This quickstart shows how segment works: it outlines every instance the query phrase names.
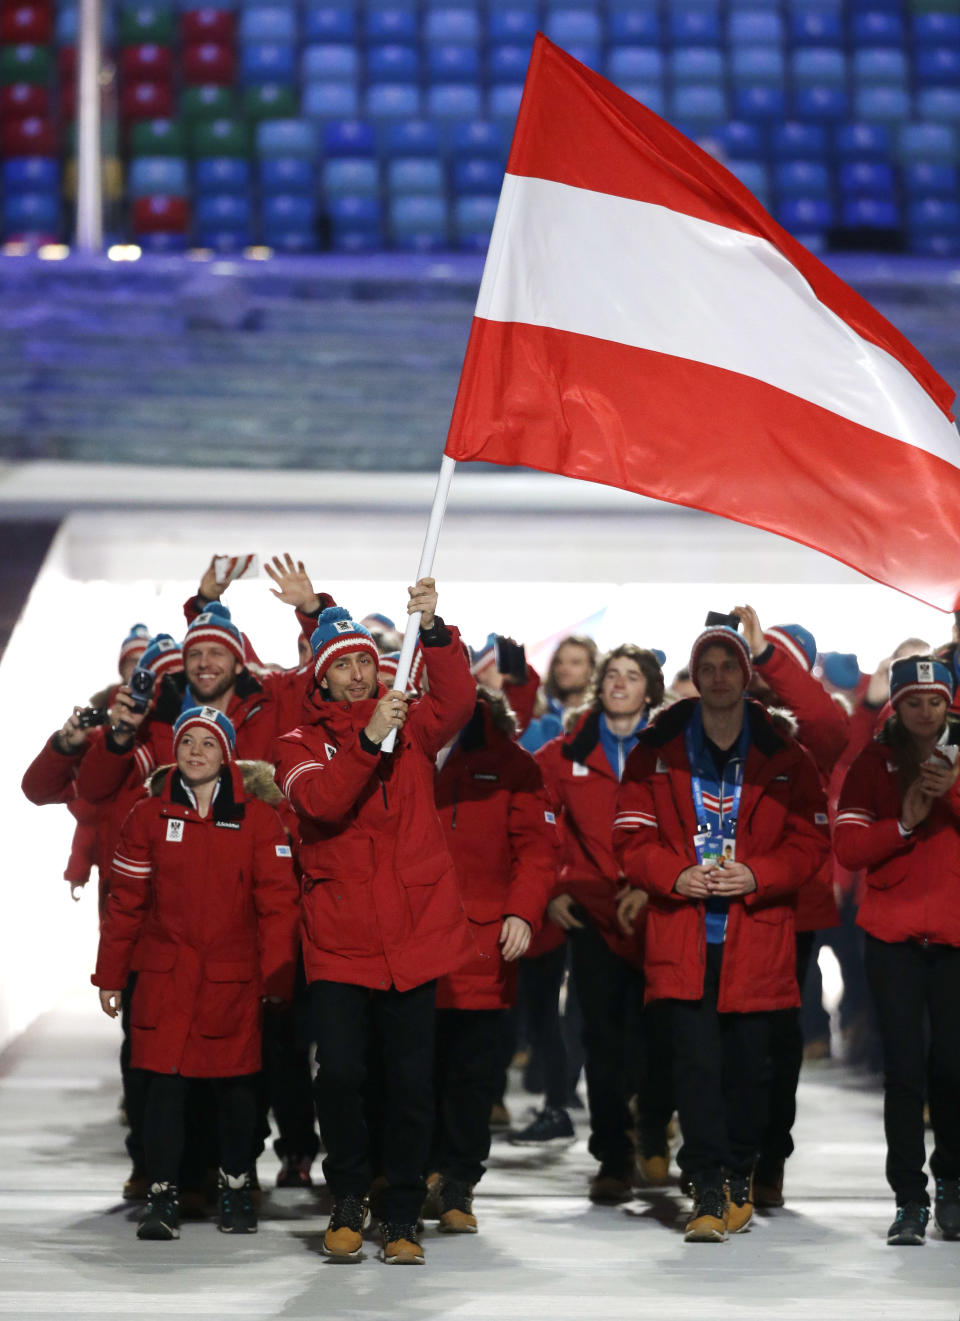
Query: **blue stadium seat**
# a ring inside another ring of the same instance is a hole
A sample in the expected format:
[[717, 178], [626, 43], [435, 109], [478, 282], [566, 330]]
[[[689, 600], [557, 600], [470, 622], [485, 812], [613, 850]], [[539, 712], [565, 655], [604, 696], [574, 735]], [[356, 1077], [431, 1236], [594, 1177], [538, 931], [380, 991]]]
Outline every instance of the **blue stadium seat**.
[[525, 78], [530, 57], [530, 46], [512, 44], [495, 46], [490, 49], [487, 64], [487, 76], [489, 84], [519, 82]]
[[783, 227], [795, 235], [827, 231], [835, 222], [835, 213], [833, 205], [828, 199], [818, 197], [812, 198], [787, 198], [777, 207], [776, 218]]
[[904, 89], [895, 87], [877, 86], [859, 87], [855, 94], [853, 107], [855, 118], [860, 121], [896, 124], [902, 123], [910, 117], [910, 97]]
[[841, 208], [841, 223], [844, 228], [860, 228], [890, 230], [899, 229], [901, 222], [899, 209], [894, 198], [856, 197], [843, 201]]
[[488, 117], [492, 120], [499, 123], [508, 122], [512, 124], [516, 118], [523, 92], [523, 83], [515, 84], [502, 84], [491, 87], [488, 94]]
[[807, 84], [845, 86], [847, 74], [846, 56], [841, 49], [823, 47], [797, 48], [793, 54], [791, 63], [793, 80], [797, 87]]
[[716, 138], [725, 158], [734, 159], [758, 159], [766, 153], [766, 138], [763, 126], [755, 122], [747, 122], [734, 119], [721, 126], [716, 133]]
[[178, 232], [150, 232], [138, 235], [137, 242], [144, 255], [178, 255], [187, 251], [187, 234]]
[[671, 38], [674, 45], [711, 45], [717, 48], [721, 42], [721, 28], [718, 4], [687, 3], [682, 0], [672, 0], [667, 8]]
[[719, 49], [701, 46], [697, 47], [692, 46], [675, 50], [670, 54], [669, 63], [670, 72], [675, 85], [690, 83], [697, 84], [714, 83], [719, 84], [723, 82], [725, 72], [723, 55]]
[[418, 39], [418, 26], [416, 6], [412, 3], [408, 5], [400, 4], [388, 7], [368, 7], [365, 22], [365, 35], [368, 43], [389, 43], [412, 44]]
[[272, 43], [293, 44], [299, 37], [295, 11], [278, 5], [266, 5], [258, 4], [245, 9], [241, 14], [238, 31], [238, 38], [241, 43]]
[[548, 10], [544, 27], [546, 34], [552, 41], [568, 50], [571, 46], [599, 46], [603, 38], [602, 28], [599, 15], [592, 10], [581, 8], [572, 8], [557, 6]]
[[800, 47], [822, 46], [835, 47], [842, 43], [844, 35], [842, 18], [839, 6], [813, 6], [804, 4], [793, 6], [790, 22], [790, 34], [793, 45]]
[[455, 160], [453, 175], [453, 190], [456, 195], [491, 196], [499, 193], [503, 179], [503, 167], [497, 162], [480, 158], [469, 158]]
[[954, 88], [937, 87], [920, 89], [917, 94], [915, 106], [917, 116], [922, 120], [953, 125], [960, 125], [960, 89]]
[[909, 250], [914, 255], [939, 258], [954, 258], [960, 255], [960, 232], [949, 230], [943, 233], [916, 233], [910, 232], [908, 236]]
[[885, 124], [875, 123], [846, 123], [838, 126], [834, 136], [834, 150], [838, 161], [857, 160], [886, 161], [890, 159], [892, 148], [891, 130]]
[[793, 105], [795, 116], [801, 120], [818, 122], [843, 120], [848, 114], [848, 100], [846, 92], [843, 88], [820, 84], [809, 84], [795, 89]]
[[575, 43], [569, 43], [565, 46], [567, 52], [573, 59], [577, 60], [591, 69], [599, 71], [602, 65], [602, 48], [600, 44]]
[[858, 48], [883, 45], [903, 48], [905, 35], [902, 17], [896, 9], [878, 7], [853, 12], [851, 26], [851, 38], [853, 47]]
[[301, 61], [302, 78], [305, 83], [313, 81], [342, 82], [352, 83], [356, 81], [359, 71], [359, 63], [357, 51], [354, 46], [343, 43], [324, 43], [308, 45], [304, 48]]
[[779, 198], [796, 197], [830, 197], [830, 177], [828, 167], [823, 161], [813, 160], [791, 160], [783, 162], [776, 167], [774, 177], [775, 189]]
[[295, 80], [295, 64], [296, 50], [292, 44], [270, 43], [252, 43], [240, 47], [240, 75], [242, 83], [247, 86], [265, 83], [279, 83], [292, 84]]
[[480, 58], [476, 46], [471, 46], [444, 44], [434, 44], [427, 48], [427, 70], [429, 81], [435, 83], [477, 83], [480, 73]]
[[958, 159], [958, 143], [956, 131], [951, 125], [940, 123], [908, 123], [901, 127], [897, 136], [896, 154], [903, 162], [918, 161], [952, 164]]
[[786, 101], [783, 88], [766, 85], [751, 85], [738, 86], [734, 91], [734, 113], [736, 118], [747, 121], [782, 121], [786, 116]]
[[838, 185], [842, 193], [848, 195], [884, 197], [894, 195], [894, 180], [893, 169], [888, 163], [864, 161], [850, 161], [840, 166], [837, 177]]
[[438, 197], [403, 196], [391, 199], [388, 210], [388, 217], [392, 246], [404, 251], [440, 251], [448, 245], [447, 215], [445, 199]]
[[366, 157], [340, 157], [324, 162], [321, 173], [322, 190], [327, 198], [338, 196], [348, 196], [378, 198], [380, 194], [380, 179], [378, 163], [374, 160]]
[[194, 207], [194, 220], [197, 227], [203, 231], [238, 230], [247, 232], [251, 229], [252, 211], [249, 197], [230, 193], [226, 194], [207, 194], [197, 198]]
[[261, 161], [259, 167], [259, 180], [262, 193], [300, 193], [310, 196], [314, 194], [316, 186], [316, 174], [313, 162], [297, 157], [268, 157]]
[[505, 161], [509, 144], [501, 125], [488, 120], [469, 120], [453, 125], [450, 134], [450, 146], [452, 158], [457, 159], [464, 157], [479, 158], [495, 161], [501, 164]]
[[730, 162], [727, 167], [730, 171], [763, 205], [767, 205], [769, 194], [769, 180], [767, 167], [765, 163], [761, 161], [741, 160]]
[[439, 43], [478, 44], [481, 34], [479, 19], [475, 10], [467, 8], [445, 7], [429, 7], [424, 14], [423, 33], [424, 41]]
[[452, 211], [452, 227], [454, 244], [459, 250], [481, 252], [486, 250], [496, 214], [498, 198], [493, 196], [485, 197], [470, 197], [456, 198]]
[[57, 192], [60, 184], [60, 167], [58, 161], [45, 157], [17, 157], [2, 161], [2, 184], [4, 192]]
[[207, 249], [224, 256], [241, 253], [244, 248], [253, 245], [254, 233], [252, 225], [247, 227], [217, 228], [209, 229], [197, 226], [195, 243], [198, 248]]
[[956, 198], [960, 192], [960, 175], [956, 166], [948, 164], [919, 161], [904, 165], [902, 174], [904, 191], [908, 198], [924, 196], [931, 196], [945, 198]]
[[60, 228], [60, 202], [56, 193], [31, 191], [9, 194], [3, 200], [3, 232], [5, 236], [21, 233], [55, 234]]
[[955, 87], [960, 86], [960, 40], [955, 45], [949, 46], [944, 45], [919, 49], [915, 55], [915, 73], [918, 85], [922, 87], [935, 86]]
[[729, 60], [731, 76], [736, 82], [753, 83], [768, 82], [774, 84], [782, 83], [785, 77], [785, 64], [782, 52], [778, 47], [768, 46], [742, 46], [731, 49]]
[[613, 46], [609, 51], [606, 70], [606, 76], [616, 83], [622, 85], [627, 82], [649, 82], [655, 84], [659, 83], [663, 77], [664, 67], [661, 52], [657, 49], [635, 46]]
[[312, 228], [316, 222], [317, 204], [314, 199], [295, 194], [270, 194], [262, 199], [261, 212], [265, 231], [271, 228], [281, 228], [287, 226], [299, 228]]
[[914, 232], [921, 231], [960, 232], [960, 205], [959, 201], [930, 196], [909, 201], [907, 222], [909, 229]]
[[770, 137], [770, 150], [773, 161], [803, 160], [814, 161], [825, 159], [828, 154], [828, 144], [826, 128], [821, 124], [789, 120], [772, 127]]
[[956, 45], [960, 44], [960, 12], [947, 12], [919, 12], [913, 16], [913, 36], [918, 52], [925, 46]]
[[370, 86], [367, 90], [365, 101], [365, 116], [375, 120], [416, 118], [420, 116], [421, 102], [419, 88], [413, 83], [378, 83]]
[[625, 82], [620, 85], [625, 93], [658, 116], [664, 116], [666, 112], [666, 104], [661, 85], [652, 83]]
[[387, 189], [392, 196], [409, 195], [445, 195], [445, 182], [443, 166], [438, 159], [426, 157], [402, 157], [388, 161], [387, 169]]
[[352, 43], [356, 36], [356, 12], [352, 5], [338, 5], [308, 4], [304, 14], [303, 31], [303, 39], [306, 44], [321, 43]]
[[861, 85], [878, 84], [906, 87], [908, 79], [908, 68], [907, 57], [903, 51], [892, 47], [873, 47], [853, 51], [853, 72], [855, 80]]
[[728, 18], [728, 39], [731, 45], [779, 45], [784, 39], [782, 20], [779, 13], [774, 8], [753, 8], [733, 9]]
[[489, 16], [487, 34], [490, 45], [507, 44], [532, 45], [538, 26], [536, 8], [512, 8], [492, 11]]
[[298, 157], [312, 161], [316, 159], [318, 150], [316, 127], [306, 119], [276, 119], [261, 121], [256, 128], [256, 147], [258, 156], [275, 156]]
[[437, 157], [440, 151], [440, 136], [436, 125], [431, 121], [420, 119], [399, 121], [387, 125], [382, 144], [384, 156], [388, 158], [405, 157]]
[[417, 46], [392, 43], [369, 46], [367, 50], [366, 72], [369, 82], [417, 82], [420, 76], [420, 61]]
[[658, 8], [655, 3], [645, 4], [638, 1], [628, 8], [618, 8], [611, 11], [608, 17], [608, 36], [611, 43], [620, 44], [634, 44], [660, 48], [660, 24]]
[[346, 120], [355, 119], [359, 113], [359, 96], [355, 85], [343, 83], [311, 82], [304, 86], [301, 105], [302, 113], [310, 119], [329, 120]]
[[375, 156], [377, 149], [376, 132], [370, 123], [354, 118], [329, 121], [322, 129], [322, 151], [325, 158], [344, 156]]
[[327, 209], [330, 231], [331, 246], [335, 251], [348, 253], [373, 251], [382, 245], [382, 215], [380, 203], [374, 199], [340, 197], [331, 199]]
[[478, 87], [467, 84], [445, 83], [431, 86], [426, 90], [426, 117], [442, 122], [481, 118], [483, 111], [482, 97]]
[[127, 190], [132, 199], [155, 195], [165, 195], [179, 197], [188, 197], [190, 192], [187, 164], [185, 160], [173, 157], [155, 157], [139, 156], [131, 159], [127, 179]]
[[721, 125], [728, 117], [727, 97], [720, 86], [681, 85], [675, 88], [672, 100], [671, 121], [691, 130], [701, 130], [706, 126]]

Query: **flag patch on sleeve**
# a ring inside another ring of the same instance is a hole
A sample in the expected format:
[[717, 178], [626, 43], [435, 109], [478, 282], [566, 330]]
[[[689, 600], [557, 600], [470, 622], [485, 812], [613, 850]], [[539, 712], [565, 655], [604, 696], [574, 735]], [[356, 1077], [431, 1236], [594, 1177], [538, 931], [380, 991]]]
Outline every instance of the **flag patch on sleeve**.
[[556, 825], [556, 820], [554, 812], [544, 810], [544, 816], [545, 822], [552, 825]]
[[276, 856], [287, 858], [292, 857], [290, 845], [277, 845], [275, 848]]
[[824, 826], [828, 825], [828, 817], [826, 813], [818, 812], [815, 815], [815, 824]]

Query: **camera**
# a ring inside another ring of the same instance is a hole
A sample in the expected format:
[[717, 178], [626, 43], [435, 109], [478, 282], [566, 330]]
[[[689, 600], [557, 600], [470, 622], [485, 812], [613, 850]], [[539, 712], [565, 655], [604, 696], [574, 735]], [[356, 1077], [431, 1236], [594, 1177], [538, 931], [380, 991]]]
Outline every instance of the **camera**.
[[522, 684], [526, 681], [527, 673], [527, 666], [524, 645], [516, 643], [513, 639], [497, 634], [494, 641], [495, 662], [497, 671], [502, 675], [516, 683]]
[[133, 671], [128, 685], [131, 693], [130, 702], [136, 712], [141, 713], [145, 712], [153, 692], [155, 681], [155, 675], [150, 669], [138, 667]]
[[741, 621], [740, 616], [734, 613], [727, 613], [712, 611], [708, 611], [705, 622], [705, 627], [726, 626], [738, 632]]
[[106, 724], [109, 718], [109, 713], [105, 709], [88, 706], [78, 710], [76, 716], [79, 727], [83, 729], [88, 729]]

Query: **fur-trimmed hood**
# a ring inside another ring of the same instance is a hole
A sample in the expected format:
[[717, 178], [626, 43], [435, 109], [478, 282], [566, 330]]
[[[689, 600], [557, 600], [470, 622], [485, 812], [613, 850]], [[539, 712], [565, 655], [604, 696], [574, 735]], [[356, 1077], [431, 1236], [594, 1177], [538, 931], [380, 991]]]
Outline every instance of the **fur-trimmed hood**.
[[[283, 797], [273, 778], [273, 768], [270, 763], [259, 760], [241, 760], [233, 763], [240, 773], [244, 792], [249, 796], [257, 798], [274, 807], [281, 803]], [[146, 782], [149, 794], [156, 797], [161, 795], [170, 772], [174, 768], [173, 763], [156, 768]]]

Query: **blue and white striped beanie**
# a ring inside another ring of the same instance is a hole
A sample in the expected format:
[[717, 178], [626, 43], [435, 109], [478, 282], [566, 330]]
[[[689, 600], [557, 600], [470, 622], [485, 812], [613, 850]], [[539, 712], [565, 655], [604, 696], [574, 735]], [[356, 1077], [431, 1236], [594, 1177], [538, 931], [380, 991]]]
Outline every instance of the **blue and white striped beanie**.
[[216, 643], [232, 651], [241, 662], [245, 662], [245, 653], [243, 637], [236, 624], [232, 621], [229, 609], [216, 600], [208, 604], [203, 612], [192, 621], [187, 629], [182, 646], [184, 656], [190, 647], [202, 642]]
[[119, 657], [118, 668], [122, 668], [125, 662], [131, 659], [138, 660], [143, 653], [149, 643], [149, 631], [145, 623], [135, 623], [122, 642]]
[[181, 644], [169, 634], [161, 633], [152, 638], [139, 660], [138, 667], [142, 669], [148, 669], [159, 679], [166, 674], [183, 670]]
[[897, 659], [890, 665], [890, 700], [895, 709], [905, 697], [919, 693], [928, 694], [937, 693], [944, 697], [948, 705], [952, 702], [954, 691], [954, 681], [949, 667], [941, 661], [931, 657], [914, 657]]
[[366, 651], [371, 655], [374, 665], [379, 667], [380, 655], [372, 635], [364, 626], [353, 619], [346, 607], [332, 606], [323, 610], [319, 615], [317, 625], [310, 639], [314, 657], [314, 675], [318, 685], [332, 661], [341, 655], [359, 651]]
[[198, 727], [216, 736], [221, 743], [225, 764], [233, 759], [235, 744], [235, 733], [233, 724], [227, 716], [216, 708], [208, 706], [193, 706], [182, 712], [173, 726], [173, 740], [175, 754], [181, 737], [188, 729]]
[[808, 630], [797, 624], [786, 624], [776, 626], [766, 631], [764, 635], [767, 641], [780, 647], [808, 672], [812, 670], [817, 656], [817, 647], [814, 637]]

